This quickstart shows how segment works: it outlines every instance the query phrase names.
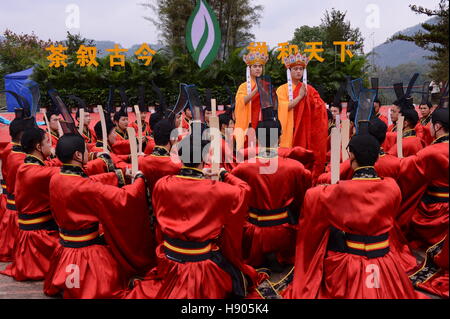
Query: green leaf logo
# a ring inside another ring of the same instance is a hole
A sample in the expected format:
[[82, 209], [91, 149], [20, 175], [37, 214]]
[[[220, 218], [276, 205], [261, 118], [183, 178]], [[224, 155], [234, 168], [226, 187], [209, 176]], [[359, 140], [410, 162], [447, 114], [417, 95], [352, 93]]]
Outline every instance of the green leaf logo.
[[201, 69], [204, 69], [212, 63], [216, 57], [220, 48], [221, 38], [220, 26], [216, 16], [211, 8], [205, 0], [198, 0], [194, 11], [188, 21], [186, 35], [187, 47], [192, 56]]

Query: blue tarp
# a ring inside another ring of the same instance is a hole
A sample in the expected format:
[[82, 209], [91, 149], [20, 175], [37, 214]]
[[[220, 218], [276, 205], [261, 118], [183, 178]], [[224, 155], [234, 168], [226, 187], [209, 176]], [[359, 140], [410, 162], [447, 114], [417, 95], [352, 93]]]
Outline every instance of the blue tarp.
[[[14, 73], [6, 75], [4, 78], [5, 84], [5, 90], [9, 90], [15, 92], [24, 97], [28, 101], [31, 106], [32, 104], [32, 96], [30, 90], [25, 86], [25, 82], [26, 82], [33, 72], [33, 68], [29, 68], [29, 69]], [[15, 108], [20, 107], [15, 99], [11, 94], [6, 93], [6, 98], [7, 108], [8, 112], [14, 112]]]

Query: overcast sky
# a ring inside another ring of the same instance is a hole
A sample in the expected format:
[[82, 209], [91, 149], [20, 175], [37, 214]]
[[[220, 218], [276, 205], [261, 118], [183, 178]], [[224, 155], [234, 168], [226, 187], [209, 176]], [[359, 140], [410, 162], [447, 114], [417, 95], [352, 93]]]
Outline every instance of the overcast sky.
[[[30, 33], [34, 31], [39, 37], [44, 39], [61, 40], [65, 38], [66, 31], [79, 32], [85, 37], [97, 40], [109, 40], [117, 42], [126, 47], [144, 42], [151, 43], [156, 43], [158, 39], [156, 27], [142, 17], [154, 14], [150, 10], [146, 10], [138, 4], [148, 0], [0, 0], [0, 30], [1, 34], [8, 28], [18, 33]], [[382, 43], [395, 32], [425, 21], [428, 17], [414, 13], [409, 9], [408, 4], [416, 4], [431, 8], [436, 8], [439, 0], [281, 0], [253, 0], [254, 5], [259, 4], [264, 5], [264, 11], [260, 26], [255, 26], [253, 30], [257, 41], [265, 41], [272, 46], [291, 39], [296, 28], [302, 25], [314, 26], [319, 25], [325, 11], [334, 8], [347, 12], [347, 17], [353, 26], [360, 28], [365, 39], [365, 52], [370, 51], [374, 45]], [[72, 21], [66, 11], [69, 4], [78, 4], [80, 16], [78, 28], [68, 28], [66, 21]]]

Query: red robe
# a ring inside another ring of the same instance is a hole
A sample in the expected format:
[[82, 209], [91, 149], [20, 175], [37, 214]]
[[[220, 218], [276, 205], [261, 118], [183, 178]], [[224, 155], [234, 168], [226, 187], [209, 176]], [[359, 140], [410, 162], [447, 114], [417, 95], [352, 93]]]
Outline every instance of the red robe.
[[[403, 152], [403, 157], [407, 157], [415, 154], [426, 146], [425, 142], [420, 138], [417, 136], [415, 130], [409, 130], [403, 132], [403, 136], [402, 140], [403, 144], [402, 146]], [[388, 152], [390, 154], [394, 156], [398, 156], [397, 151], [397, 144], [394, 144]]]
[[146, 148], [145, 146], [144, 154], [148, 155], [152, 154], [153, 150], [155, 146], [155, 142], [152, 136], [149, 136], [147, 139]]
[[[326, 160], [327, 144], [327, 136], [328, 120], [325, 103], [321, 98], [318, 92], [310, 85], [307, 86], [307, 94], [293, 110], [288, 110], [288, 106], [289, 102], [287, 84], [278, 88], [277, 93], [279, 101], [278, 116], [282, 126], [282, 135], [280, 138], [280, 146], [284, 147], [299, 146], [313, 151], [315, 155], [315, 159], [314, 166], [311, 172], [314, 180], [323, 172]], [[294, 88], [293, 95], [294, 100], [299, 95], [301, 86], [304, 84], [300, 83]]]
[[448, 228], [449, 208], [448, 201], [449, 195], [449, 158], [448, 135], [445, 135], [436, 140], [433, 144], [420, 151], [415, 155], [402, 159], [401, 166], [401, 177], [398, 181], [407, 200], [402, 208], [402, 214], [399, 218], [400, 225], [407, 234], [411, 242], [412, 247], [428, 248], [440, 241], [446, 236]]
[[[249, 184], [252, 190], [249, 202], [249, 210], [247, 220], [244, 225], [243, 248], [244, 259], [247, 264], [257, 267], [263, 265], [266, 254], [275, 253], [280, 263], [293, 264], [294, 260], [298, 217], [305, 192], [311, 185], [311, 173], [299, 162], [291, 159], [275, 156], [269, 157], [264, 155], [255, 159], [255, 163], [247, 161], [238, 165], [231, 173]], [[276, 167], [275, 173], [263, 172], [271, 166]], [[273, 185], [283, 185], [283, 187], [273, 187]]]
[[[320, 298], [373, 299], [386, 298], [390, 299], [409, 298], [418, 298], [404, 269], [399, 262], [396, 252], [388, 249], [394, 239], [389, 236], [394, 224], [395, 215], [400, 205], [401, 199], [400, 189], [392, 178], [379, 179], [376, 174], [364, 175], [364, 168], [356, 172], [353, 180], [339, 182], [338, 184], [311, 188], [306, 194], [299, 223], [300, 227], [297, 240], [295, 269], [293, 283], [286, 293], [286, 297], [291, 298], [309, 299]], [[363, 249], [370, 243], [377, 243], [377, 250]], [[379, 278], [379, 288], [374, 287], [377, 283], [373, 278]], [[343, 238], [341, 243], [331, 239]]]
[[86, 129], [86, 127], [84, 127], [82, 136], [84, 139], [87, 146], [88, 151], [91, 152], [92, 147], [95, 145], [96, 141], [96, 137], [95, 132], [94, 130], [90, 128]]
[[[409, 247], [409, 243], [402, 233], [399, 225], [395, 222], [395, 226], [391, 231], [391, 236], [396, 239], [392, 244], [392, 249], [398, 250], [399, 261], [407, 272], [414, 270], [417, 265], [416, 259]], [[382, 152], [374, 166], [378, 176], [385, 178], [390, 177], [397, 181], [400, 177], [400, 167], [401, 159], [391, 155]], [[354, 174], [354, 172], [350, 164], [350, 160], [347, 160], [340, 164], [340, 180], [351, 180]], [[331, 184], [331, 173], [328, 172], [321, 175], [318, 180], [317, 184]], [[400, 215], [401, 210], [396, 214]], [[403, 201], [406, 198], [402, 197]]]
[[55, 150], [59, 139], [59, 134], [57, 132], [51, 131], [51, 136], [50, 134], [52, 146]]
[[[125, 173], [126, 168], [130, 168], [132, 164], [128, 164], [129, 155], [119, 155], [114, 152], [108, 144], [109, 154], [116, 168], [121, 169]], [[103, 172], [110, 172], [111, 170], [106, 168], [106, 163], [103, 163], [97, 159], [96, 162], [89, 161], [88, 164], [92, 166], [91, 172], [87, 172], [89, 175], [102, 173]], [[91, 150], [92, 153], [103, 152], [103, 141], [98, 140], [95, 146]], [[93, 171], [95, 168], [95, 172]]]
[[[113, 186], [118, 184], [117, 174], [112, 173], [102, 174], [89, 177], [79, 167], [64, 165], [59, 173], [55, 174], [50, 181], [50, 200], [54, 218], [59, 228], [61, 245], [53, 255], [49, 272], [44, 283], [44, 293], [48, 295], [56, 295], [63, 292], [63, 298], [80, 298], [84, 299], [101, 298], [114, 298], [121, 297], [126, 284], [127, 277], [135, 271], [144, 272], [152, 263], [152, 247], [148, 214], [148, 208], [145, 197], [145, 184], [143, 178], [138, 178], [134, 184], [120, 188]], [[99, 234], [98, 226], [101, 221], [105, 232], [103, 236]], [[75, 276], [69, 281], [71, 275]]]
[[6, 176], [7, 180], [8, 197], [6, 209], [0, 222], [0, 262], [4, 262], [11, 261], [15, 242], [18, 232], [18, 216], [15, 204], [15, 192], [14, 194], [16, 179], [16, 173], [25, 158], [26, 154], [22, 152], [21, 146], [14, 145], [11, 152], [8, 156], [5, 168], [7, 172]]
[[126, 131], [124, 132], [117, 128], [115, 129], [116, 133], [116, 139], [115, 143], [111, 147], [114, 153], [118, 155], [128, 155], [131, 153], [130, 146], [128, 139], [129, 139], [128, 135]]
[[50, 210], [49, 191], [50, 178], [60, 170], [56, 167], [46, 167], [42, 161], [35, 157], [28, 155], [25, 160], [18, 170], [16, 175], [15, 198], [16, 205], [19, 216], [19, 229], [13, 253], [13, 263], [7, 266], [5, 270], [0, 273], [10, 276], [19, 281], [30, 280], [43, 280], [50, 267], [50, 260], [55, 248], [59, 246], [57, 227], [54, 221]]
[[396, 124], [392, 124], [388, 127], [385, 140], [382, 146], [384, 150], [389, 150], [393, 147], [392, 146], [396, 144], [397, 140], [397, 129]]
[[151, 195], [155, 185], [158, 180], [165, 176], [170, 175], [175, 175], [179, 173], [182, 166], [181, 162], [174, 162], [167, 150], [159, 146], [154, 149], [153, 153], [144, 157], [139, 157], [139, 170], [143, 173], [146, 178], [147, 184]]
[[[150, 136], [152, 132], [149, 125], [147, 123], [143, 122], [142, 125], [142, 134], [144, 137], [148, 137]], [[129, 126], [134, 128], [136, 132], [136, 137], [138, 137], [138, 126], [137, 122], [134, 122], [129, 125]]]
[[0, 220], [1, 222], [4, 212], [5, 214], [6, 208], [8, 191], [7, 190], [6, 176], [7, 176], [6, 164], [8, 155], [10, 154], [13, 146], [18, 144], [11, 142], [10, 141], [3, 149], [0, 153], [0, 158], [2, 163], [1, 168], [2, 166], [2, 178], [1, 182], [2, 192], [0, 199]]
[[416, 127], [417, 135], [427, 144], [425, 145], [430, 145], [433, 141], [434, 140], [431, 134], [430, 128], [431, 126], [431, 113], [428, 117], [420, 119], [420, 120]]
[[[154, 214], [164, 235], [164, 242], [157, 247], [158, 266], [150, 273], [147, 280], [135, 282], [134, 289], [129, 292], [127, 298], [188, 299], [222, 299], [230, 296], [233, 290], [237, 294], [245, 294], [242, 285], [243, 273], [249, 280], [249, 286], [256, 285], [257, 272], [251, 267], [242, 263], [242, 236], [244, 220], [248, 207], [249, 185], [230, 174], [226, 174], [225, 183], [204, 179], [201, 171], [190, 169], [182, 169], [180, 176], [164, 176], [155, 186], [152, 198]], [[187, 260], [196, 260], [189, 262], [181, 262]]]
[[446, 237], [426, 250], [426, 257], [424, 261], [410, 277], [415, 287], [430, 293], [441, 297], [442, 298], [449, 298], [449, 243], [448, 232]]

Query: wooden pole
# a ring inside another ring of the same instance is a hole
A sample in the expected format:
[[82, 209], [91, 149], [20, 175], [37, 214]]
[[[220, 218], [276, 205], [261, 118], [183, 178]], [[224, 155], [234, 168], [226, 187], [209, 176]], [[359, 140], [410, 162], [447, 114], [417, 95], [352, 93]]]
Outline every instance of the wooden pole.
[[97, 106], [100, 117], [102, 129], [103, 152], [109, 153], [108, 148], [108, 140], [106, 124], [104, 110], [103, 112], [103, 107], [100, 105]]
[[340, 176], [340, 159], [341, 141], [340, 132], [339, 134], [339, 129], [335, 127], [336, 128], [332, 128], [331, 133], [331, 182], [332, 184], [336, 184], [339, 180]]
[[[131, 154], [132, 172], [133, 176], [137, 173], [138, 169], [138, 161], [137, 148], [136, 139], [134, 138], [129, 138], [129, 139]], [[135, 132], [133, 128], [132, 127], [128, 127], [127, 130], [127, 132], [130, 137], [133, 136], [134, 136]]]
[[84, 123], [84, 109], [82, 108], [80, 108], [79, 117], [79, 131], [80, 135], [82, 135], [83, 137]]
[[404, 116], [399, 115], [397, 122], [397, 157], [399, 158], [403, 158], [403, 134], [404, 120]]
[[[221, 137], [220, 134], [220, 130], [219, 119], [216, 112], [216, 100], [212, 98], [211, 102], [211, 106], [212, 114], [209, 119], [211, 136], [212, 156], [212, 174], [218, 174], [220, 169], [220, 141]], [[219, 180], [218, 176], [214, 176], [212, 180]]]
[[350, 134], [350, 123], [349, 119], [347, 119], [342, 121], [342, 128], [341, 132], [342, 144], [342, 150], [341, 148], [342, 156], [342, 161], [346, 161], [348, 158], [348, 154], [346, 150], [347, 147], [349, 142]]
[[[134, 105], [135, 114], [136, 116], [136, 120], [138, 128], [138, 153], [141, 154], [142, 152], [143, 145], [142, 142], [143, 137], [142, 126], [140, 110], [138, 105]], [[131, 136], [135, 136], [133, 135], [129, 135], [129, 139], [131, 139]]]

